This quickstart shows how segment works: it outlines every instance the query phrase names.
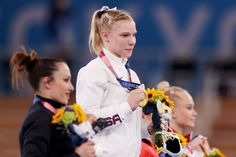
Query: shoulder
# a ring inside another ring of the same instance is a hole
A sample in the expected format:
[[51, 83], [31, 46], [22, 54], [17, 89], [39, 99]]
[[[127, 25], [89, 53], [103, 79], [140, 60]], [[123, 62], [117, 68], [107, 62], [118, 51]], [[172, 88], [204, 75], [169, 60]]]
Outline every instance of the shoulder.
[[91, 61], [85, 66], [81, 68], [78, 72], [77, 77], [77, 81], [81, 80], [86, 81], [90, 81], [88, 82], [95, 81], [102, 81], [107, 80], [109, 71], [108, 70], [106, 66], [98, 56], [97, 58]]
[[26, 119], [27, 117], [28, 121], [32, 121], [40, 123], [43, 122], [51, 122], [51, 118], [53, 114], [54, 113], [52, 113], [48, 110], [41, 104], [40, 103], [36, 103], [32, 105], [28, 111]]
[[39, 103], [36, 103], [32, 105], [28, 111], [28, 112], [23, 123], [21, 133], [24, 134], [24, 132], [31, 132], [33, 133], [30, 135], [34, 135], [36, 134], [32, 132], [34, 132], [45, 132], [45, 134], [48, 134], [50, 129], [52, 116], [52, 113], [45, 108], [44, 107], [44, 106]]
[[79, 73], [84, 72], [89, 72], [87, 73], [91, 72], [95, 72], [93, 71], [97, 70], [95, 71], [104, 69], [105, 65], [99, 57], [96, 58], [92, 60], [86, 65], [79, 70]]

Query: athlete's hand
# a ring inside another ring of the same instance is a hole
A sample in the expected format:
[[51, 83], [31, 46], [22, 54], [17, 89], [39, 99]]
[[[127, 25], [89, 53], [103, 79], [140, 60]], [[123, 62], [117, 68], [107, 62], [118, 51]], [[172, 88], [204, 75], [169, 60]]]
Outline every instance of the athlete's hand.
[[92, 141], [88, 141], [84, 143], [75, 149], [76, 153], [77, 153], [82, 157], [96, 157], [95, 153], [94, 144]]
[[139, 104], [145, 97], [144, 90], [142, 89], [135, 89], [131, 91], [130, 92], [128, 98], [128, 100], [127, 101], [130, 106], [133, 112], [136, 108], [137, 108]]

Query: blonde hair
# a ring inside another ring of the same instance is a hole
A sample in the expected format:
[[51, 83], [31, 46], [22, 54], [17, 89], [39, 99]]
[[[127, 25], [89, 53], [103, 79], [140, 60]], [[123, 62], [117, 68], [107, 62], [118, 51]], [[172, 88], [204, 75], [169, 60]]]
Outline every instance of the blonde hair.
[[182, 99], [183, 95], [181, 94], [185, 93], [190, 94], [187, 92], [188, 91], [180, 87], [174, 86], [170, 86], [169, 82], [165, 81], [160, 82], [157, 86], [157, 89], [165, 92], [165, 96], [166, 94], [172, 102], [173, 101], [176, 107], [176, 100], [178, 99]]
[[100, 10], [96, 10], [93, 15], [91, 25], [91, 27], [89, 39], [89, 47], [91, 52], [93, 52], [98, 55], [98, 53], [102, 50], [103, 44], [100, 34], [102, 30], [110, 30], [115, 23], [122, 20], [132, 20], [133, 22], [133, 19], [128, 12], [124, 11], [124, 10], [110, 9], [106, 6], [103, 6]]

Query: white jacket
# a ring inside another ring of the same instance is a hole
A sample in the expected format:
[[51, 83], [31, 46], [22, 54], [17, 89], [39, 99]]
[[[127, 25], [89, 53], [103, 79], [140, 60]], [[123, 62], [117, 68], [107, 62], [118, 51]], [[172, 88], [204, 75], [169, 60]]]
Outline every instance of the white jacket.
[[[112, 72], [110, 70], [98, 56], [97, 58], [91, 61], [84, 67], [79, 70], [77, 78], [76, 89], [76, 102], [81, 105], [85, 112], [94, 114], [97, 117], [101, 117], [109, 119], [111, 125], [96, 135], [93, 139], [95, 143], [95, 148], [97, 157], [138, 157], [141, 149], [141, 114], [142, 110], [138, 107], [133, 113], [127, 101], [128, 95], [128, 90], [122, 87], [116, 79]], [[122, 59], [115, 56], [111, 54], [111, 53], [104, 49], [104, 52], [111, 63], [114, 69], [118, 76], [127, 81], [128, 79], [128, 74], [125, 65], [128, 59]], [[140, 83], [139, 79], [135, 72], [131, 69], [131, 74], [132, 82]]]

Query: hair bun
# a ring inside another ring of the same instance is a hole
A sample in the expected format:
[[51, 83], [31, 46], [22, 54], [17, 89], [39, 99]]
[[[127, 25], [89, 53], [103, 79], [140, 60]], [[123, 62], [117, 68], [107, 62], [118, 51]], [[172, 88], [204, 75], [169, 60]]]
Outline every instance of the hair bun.
[[159, 84], [158, 82], [157, 89], [162, 90], [164, 90], [166, 88], [170, 87], [170, 86], [169, 82], [165, 81], [161, 81]]
[[30, 60], [32, 61], [36, 60], [37, 54], [33, 49], [30, 53]]

